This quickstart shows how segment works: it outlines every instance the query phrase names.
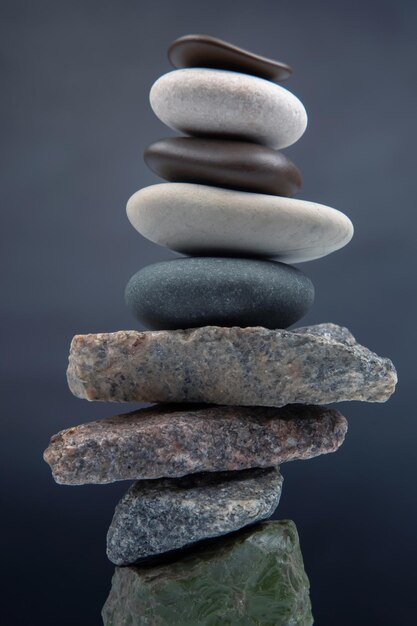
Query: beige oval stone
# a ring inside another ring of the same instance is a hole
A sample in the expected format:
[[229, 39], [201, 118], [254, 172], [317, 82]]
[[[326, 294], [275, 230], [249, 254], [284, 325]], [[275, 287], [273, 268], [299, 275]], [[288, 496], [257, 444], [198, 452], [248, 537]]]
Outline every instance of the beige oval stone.
[[340, 211], [314, 202], [271, 195], [224, 189], [211, 186], [186, 183], [162, 183], [141, 189], [130, 198], [127, 205], [127, 215], [134, 228], [145, 237], [153, 242], [184, 254], [217, 256], [226, 254], [271, 257], [286, 263], [296, 263], [320, 258], [345, 246], [353, 236], [353, 226], [349, 218]]

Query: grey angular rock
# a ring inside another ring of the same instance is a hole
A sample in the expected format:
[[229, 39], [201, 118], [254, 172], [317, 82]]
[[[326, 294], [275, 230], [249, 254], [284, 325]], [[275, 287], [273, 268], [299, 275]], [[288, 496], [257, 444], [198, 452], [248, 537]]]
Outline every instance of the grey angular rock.
[[141, 481], [134, 483], [118, 504], [107, 537], [107, 555], [112, 562], [118, 565], [130, 564], [141, 558], [155, 555], [183, 547], [206, 538], [220, 536], [239, 529], [252, 523], [266, 519], [273, 513], [278, 504], [281, 495], [282, 477], [277, 468], [245, 470], [238, 472], [199, 474], [182, 478]]
[[113, 577], [111, 590], [102, 611], [104, 626], [227, 626], [311, 626], [313, 622], [309, 592], [309, 582], [305, 572], [296, 527], [292, 521], [265, 522], [225, 537], [205, 543], [172, 559], [133, 567], [117, 567]]
[[389, 359], [380, 357], [356, 342], [348, 330], [333, 324], [322, 324], [293, 330], [269, 330], [259, 327], [240, 328], [206, 327], [186, 330], [166, 331], [125, 331], [75, 336], [71, 345], [67, 376], [70, 389], [76, 396], [90, 400], [143, 402], [200, 402], [230, 405], [283, 406], [290, 403], [321, 404], [349, 400], [385, 402], [394, 391], [397, 378], [395, 368]]
[[342, 444], [347, 428], [347, 421], [337, 410], [316, 406], [290, 405], [284, 408], [189, 405], [161, 405], [80, 425], [63, 431], [53, 436], [44, 457], [51, 467], [56, 481], [61, 484], [107, 483], [119, 480], [153, 479], [163, 477], [177, 477], [200, 472], [235, 471], [248, 468], [277, 466], [286, 461], [311, 458], [321, 454], [335, 451]]

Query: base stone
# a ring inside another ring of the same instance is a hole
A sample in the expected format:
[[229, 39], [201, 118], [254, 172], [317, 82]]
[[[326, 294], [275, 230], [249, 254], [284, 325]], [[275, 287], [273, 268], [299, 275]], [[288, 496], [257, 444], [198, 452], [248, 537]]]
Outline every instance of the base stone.
[[189, 550], [176, 552], [168, 558], [154, 560], [137, 566], [117, 567], [113, 577], [111, 590], [102, 611], [104, 626], [213, 626], [217, 625], [242, 626], [258, 625], [267, 626], [311, 626], [313, 622], [309, 592], [309, 582], [305, 572], [296, 527], [292, 521], [272, 521], [261, 523], [228, 536], [204, 542]]

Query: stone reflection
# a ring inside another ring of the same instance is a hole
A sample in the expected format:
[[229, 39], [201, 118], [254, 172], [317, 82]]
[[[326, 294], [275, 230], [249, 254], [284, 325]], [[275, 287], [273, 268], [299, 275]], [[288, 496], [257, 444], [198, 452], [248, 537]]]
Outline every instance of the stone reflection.
[[305, 572], [296, 527], [293, 521], [270, 521], [260, 523], [227, 536], [203, 542], [190, 548], [132, 566], [116, 567], [110, 593], [102, 611], [104, 626], [177, 626], [255, 625], [270, 626], [310, 626], [313, 622], [309, 592], [309, 582]]

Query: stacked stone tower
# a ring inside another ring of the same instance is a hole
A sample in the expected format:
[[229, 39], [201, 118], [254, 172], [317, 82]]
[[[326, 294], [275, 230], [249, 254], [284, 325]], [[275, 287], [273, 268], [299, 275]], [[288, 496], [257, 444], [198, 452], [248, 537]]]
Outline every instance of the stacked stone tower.
[[[342, 443], [348, 426], [345, 417], [325, 404], [346, 400], [387, 401], [396, 385], [394, 364], [359, 345], [348, 330], [331, 323], [286, 330], [304, 315], [313, 302], [314, 289], [310, 280], [291, 264], [320, 258], [347, 244], [353, 233], [352, 223], [342, 212], [311, 202], [292, 198], [302, 183], [297, 167], [279, 151], [300, 139], [308, 123], [304, 107], [294, 95], [276, 83], [291, 74], [289, 66], [263, 58], [211, 37], [192, 35], [173, 42], [168, 57], [177, 69], [159, 78], [151, 89], [151, 107], [163, 122], [188, 136], [165, 138], [146, 148], [145, 161], [168, 182], [141, 189], [130, 198], [126, 211], [132, 224], [145, 237], [186, 256], [140, 269], [130, 280], [126, 289], [127, 305], [149, 331], [132, 330], [77, 336], [72, 340], [67, 377], [73, 394], [88, 400], [159, 403], [151, 407], [70, 428], [54, 436], [44, 455], [58, 483], [76, 485], [134, 480], [117, 507], [107, 536], [107, 555], [119, 567], [194, 546], [194, 557], [175, 566], [165, 578], [160, 569], [116, 569], [114, 591], [105, 611], [107, 624], [220, 624], [225, 623], [312, 624], [302, 564], [295, 527], [290, 521], [250, 527], [235, 543], [233, 532], [270, 518], [278, 505], [282, 488], [281, 463], [335, 451]], [[220, 585], [222, 601], [198, 595], [196, 572]], [[226, 535], [224, 546], [211, 542], [207, 556], [198, 556], [200, 541]], [[236, 576], [245, 592], [237, 602]], [[129, 588], [136, 599], [134, 612], [125, 589]], [[118, 611], [130, 612], [125, 621], [113, 618]], [[268, 590], [264, 585], [267, 570], [271, 573]]]

